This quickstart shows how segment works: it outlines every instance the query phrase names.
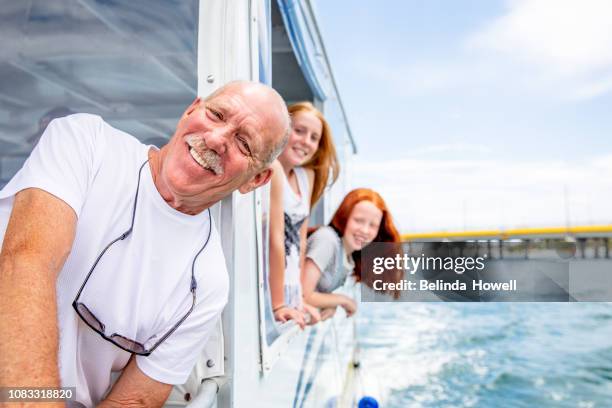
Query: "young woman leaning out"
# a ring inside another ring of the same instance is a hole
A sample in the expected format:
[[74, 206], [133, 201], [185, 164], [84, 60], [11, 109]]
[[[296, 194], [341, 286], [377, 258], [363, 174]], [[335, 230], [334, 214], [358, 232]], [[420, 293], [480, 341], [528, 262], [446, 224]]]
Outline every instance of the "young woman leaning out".
[[272, 308], [276, 320], [283, 322], [293, 320], [303, 328], [305, 323], [305, 313], [310, 314], [312, 324], [320, 319], [318, 311], [303, 301], [301, 282], [301, 271], [303, 267], [309, 214], [312, 208], [322, 195], [331, 175], [332, 183], [338, 178], [339, 168], [330, 128], [322, 114], [310, 102], [301, 102], [288, 106], [292, 122], [292, 131], [287, 146], [273, 165], [274, 173], [272, 177], [270, 212], [270, 284]]
[[[320, 227], [309, 237], [302, 283], [305, 302], [322, 309], [321, 314], [322, 319], [331, 317], [338, 306], [343, 307], [349, 317], [354, 314], [357, 307], [355, 301], [350, 297], [332, 292], [343, 285], [348, 275], [354, 275], [357, 281], [364, 281], [370, 287], [372, 283], [370, 279], [363, 279], [361, 268], [361, 250], [372, 241], [400, 243], [400, 237], [385, 202], [379, 194], [370, 189], [360, 188], [348, 193], [336, 211], [329, 226]], [[400, 276], [396, 273], [388, 276], [397, 281]]]

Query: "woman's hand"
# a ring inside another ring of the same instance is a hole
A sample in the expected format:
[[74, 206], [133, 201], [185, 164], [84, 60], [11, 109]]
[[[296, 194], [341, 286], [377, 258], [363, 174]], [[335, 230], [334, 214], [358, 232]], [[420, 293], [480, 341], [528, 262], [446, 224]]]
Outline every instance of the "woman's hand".
[[357, 310], [357, 306], [355, 301], [351, 298], [343, 295], [343, 300], [340, 304], [340, 306], [344, 308], [348, 317], [352, 316]]
[[318, 309], [315, 307], [304, 302], [303, 305], [304, 312], [311, 316], [308, 322], [308, 325], [313, 325], [321, 321], [321, 316]]
[[321, 310], [320, 314], [321, 316], [321, 321], [324, 321], [334, 316], [336, 311], [337, 307], [329, 307]]
[[305, 326], [305, 321], [304, 314], [300, 311], [283, 305], [274, 309], [274, 319], [283, 323], [287, 322], [288, 320], [292, 320], [303, 330]]

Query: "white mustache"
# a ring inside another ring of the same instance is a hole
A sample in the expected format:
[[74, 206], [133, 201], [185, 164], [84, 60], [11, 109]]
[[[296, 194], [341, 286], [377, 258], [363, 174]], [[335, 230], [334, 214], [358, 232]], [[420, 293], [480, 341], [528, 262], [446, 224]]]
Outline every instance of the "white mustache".
[[212, 150], [207, 148], [204, 139], [193, 134], [189, 134], [191, 135], [187, 135], [186, 140], [187, 144], [197, 152], [204, 162], [205, 167], [209, 168], [216, 174], [223, 174], [223, 169], [220, 163], [221, 160], [219, 155]]

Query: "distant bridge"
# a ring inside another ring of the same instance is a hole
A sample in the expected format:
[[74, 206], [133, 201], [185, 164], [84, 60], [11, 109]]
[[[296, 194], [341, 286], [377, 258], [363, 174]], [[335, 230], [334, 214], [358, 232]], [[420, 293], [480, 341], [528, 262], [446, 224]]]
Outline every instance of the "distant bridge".
[[401, 235], [402, 241], [434, 242], [439, 241], [458, 243], [468, 241], [487, 241], [488, 253], [491, 253], [491, 242], [496, 240], [500, 258], [504, 257], [504, 241], [517, 240], [525, 242], [524, 251], [525, 258], [529, 257], [530, 241], [557, 241], [561, 240], [575, 242], [581, 258], [585, 258], [587, 245], [592, 248], [594, 258], [600, 258], [600, 249], [603, 249], [603, 258], [610, 258], [610, 238], [612, 238], [612, 225], [589, 225], [585, 226], [549, 227], [506, 229], [476, 230], [460, 231], [409, 233]]
[[523, 240], [546, 239], [582, 238], [586, 239], [591, 238], [612, 238], [612, 225], [590, 225], [588, 226], [554, 227], [532, 228], [502, 229], [480, 230], [456, 231], [443, 232], [445, 231], [432, 232], [410, 233], [402, 234], [402, 241], [455, 241], [478, 240], [502, 240], [519, 239]]

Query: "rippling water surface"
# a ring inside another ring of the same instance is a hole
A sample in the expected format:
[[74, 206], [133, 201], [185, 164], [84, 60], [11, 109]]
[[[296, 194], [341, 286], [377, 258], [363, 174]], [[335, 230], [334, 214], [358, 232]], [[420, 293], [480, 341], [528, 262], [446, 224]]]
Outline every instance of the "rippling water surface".
[[366, 303], [361, 306], [358, 328], [366, 383], [376, 382], [377, 393], [382, 394], [385, 408], [402, 407], [612, 407], [612, 304], [606, 303]]

